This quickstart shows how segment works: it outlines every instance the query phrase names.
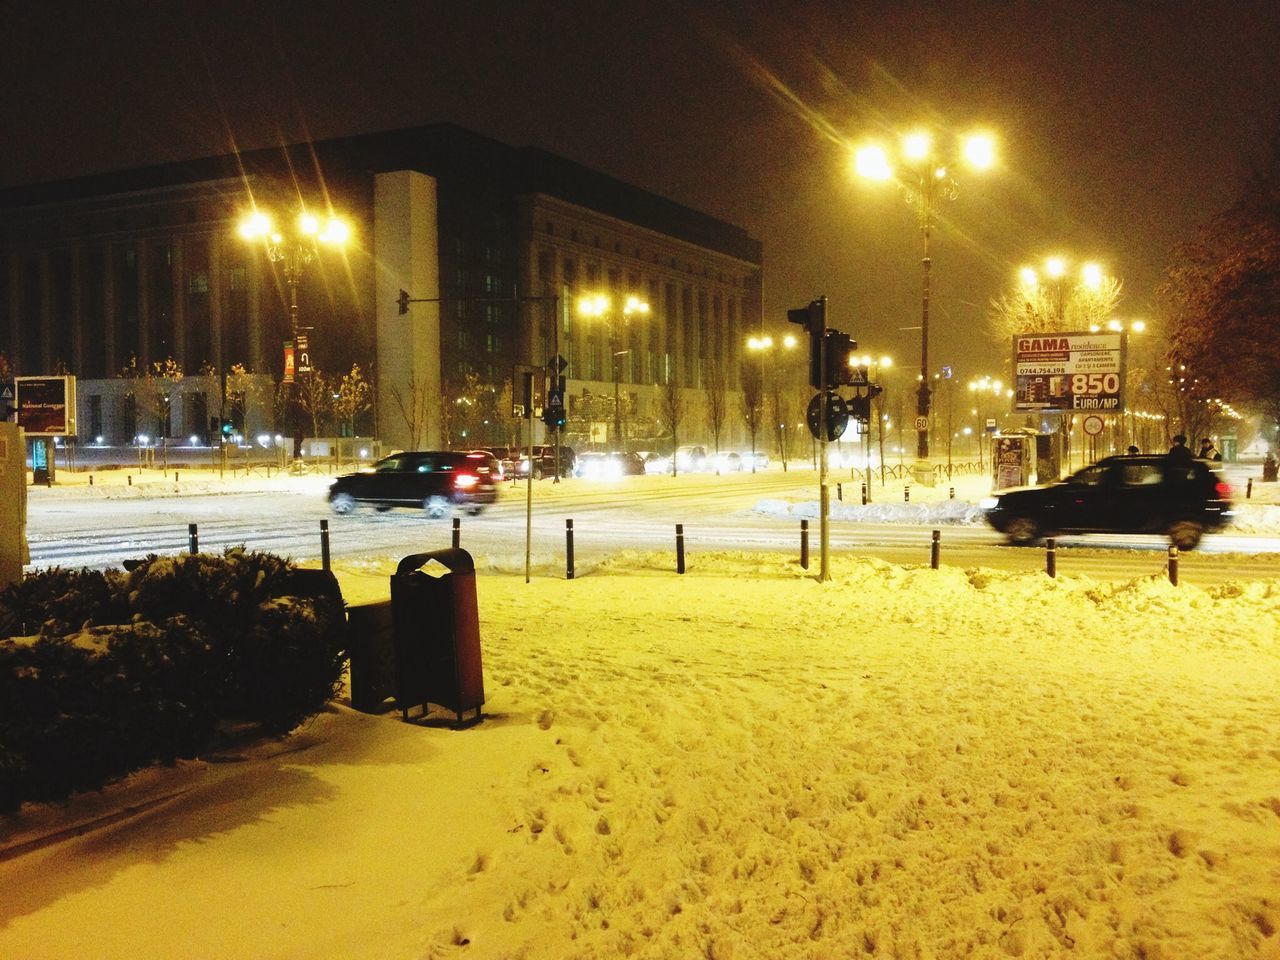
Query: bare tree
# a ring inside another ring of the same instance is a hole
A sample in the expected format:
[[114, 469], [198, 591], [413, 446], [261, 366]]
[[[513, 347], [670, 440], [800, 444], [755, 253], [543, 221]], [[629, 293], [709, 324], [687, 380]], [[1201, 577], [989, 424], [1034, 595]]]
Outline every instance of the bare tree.
[[745, 424], [750, 435], [753, 458], [756, 451], [757, 438], [764, 416], [764, 404], [762, 375], [758, 363], [746, 362], [742, 365], [740, 377], [742, 412]]
[[[426, 430], [428, 415], [428, 395], [425, 382], [411, 375], [404, 391], [397, 385], [391, 386], [390, 393], [409, 435], [409, 445], [411, 449], [418, 449], [422, 444], [423, 436]], [[449, 425], [448, 417], [442, 416], [442, 425], [447, 437]], [[445, 405], [442, 401], [442, 414], [446, 413]]]
[[685, 409], [684, 405], [685, 401], [680, 389], [676, 376], [669, 371], [660, 400], [660, 406], [662, 415], [670, 429], [672, 446], [671, 467], [673, 477], [677, 475], [677, 456], [679, 427], [684, 415]]
[[727, 415], [727, 380], [723, 366], [717, 361], [704, 361], [706, 377], [705, 383], [708, 423], [712, 434], [715, 452], [720, 453], [720, 438], [725, 426]]
[[1122, 294], [1122, 283], [1115, 278], [1105, 277], [1095, 286], [1073, 283], [1069, 285], [1037, 284], [1033, 287], [1024, 286], [992, 299], [988, 322], [991, 333], [1001, 342], [1008, 343], [1018, 334], [1088, 330], [1092, 326], [1101, 326], [1111, 319]]
[[324, 376], [318, 367], [314, 367], [296, 383], [298, 408], [311, 420], [311, 436], [316, 437], [321, 435], [320, 424], [329, 414], [333, 407], [333, 389], [328, 378]]
[[372, 407], [373, 388], [358, 364], [353, 363], [351, 371], [343, 375], [338, 385], [331, 405], [332, 411], [339, 421], [355, 436], [355, 422], [358, 416]]

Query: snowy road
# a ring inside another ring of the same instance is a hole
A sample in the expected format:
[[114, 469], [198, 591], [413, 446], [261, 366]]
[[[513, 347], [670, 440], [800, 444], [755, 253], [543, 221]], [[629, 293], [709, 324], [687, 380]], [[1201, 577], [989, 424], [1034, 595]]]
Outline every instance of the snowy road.
[[[282, 553], [304, 562], [320, 558], [320, 521], [329, 521], [331, 554], [336, 558], [409, 554], [449, 546], [452, 534], [449, 521], [431, 521], [419, 511], [359, 512], [345, 517], [332, 516], [323, 498], [328, 478], [315, 477], [284, 489], [205, 495], [49, 498], [31, 497], [28, 530], [33, 566], [107, 567], [150, 552], [175, 553], [188, 548], [188, 524], [197, 523], [200, 549], [213, 552], [236, 545]], [[817, 487], [811, 471], [768, 471], [752, 476], [640, 477], [596, 486], [580, 481], [534, 484], [532, 561], [542, 574], [564, 573], [565, 519], [573, 518], [576, 563], [588, 567], [621, 550], [672, 550], [674, 564], [675, 524], [683, 524], [688, 555], [710, 550], [756, 550], [800, 554], [799, 518], [772, 516], [757, 509], [762, 502], [812, 502]], [[871, 556], [902, 564], [928, 562], [931, 528], [941, 528], [943, 564], [1025, 570], [1044, 568], [1043, 550], [1010, 548], [984, 524], [873, 523], [834, 519], [831, 525], [832, 553]], [[1114, 579], [1146, 576], [1164, 568], [1166, 541], [1157, 537], [1118, 536], [1059, 539], [1058, 568], [1062, 574]], [[1181, 557], [1181, 577], [1198, 584], [1280, 576], [1280, 539], [1273, 536], [1208, 536], [1199, 551]], [[461, 518], [461, 544], [492, 566], [515, 569], [524, 565], [525, 488], [508, 485], [499, 503], [479, 517]], [[818, 522], [810, 520], [811, 565], [818, 564]], [[888, 503], [891, 491], [879, 490], [879, 503]]]

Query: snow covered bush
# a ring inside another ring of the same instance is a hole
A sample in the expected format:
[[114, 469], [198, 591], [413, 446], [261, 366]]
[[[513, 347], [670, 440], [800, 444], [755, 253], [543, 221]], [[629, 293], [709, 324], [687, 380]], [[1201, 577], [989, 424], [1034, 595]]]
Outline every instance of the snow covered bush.
[[220, 725], [251, 723], [268, 733], [285, 733], [322, 708], [338, 687], [345, 659], [345, 615], [336, 580], [328, 573], [295, 569], [288, 561], [269, 554], [232, 550], [223, 555], [150, 556], [127, 565], [127, 572], [44, 570], [0, 592], [0, 811], [15, 809], [23, 800], [48, 800], [100, 786], [108, 780], [148, 764], [194, 756], [214, 742]]

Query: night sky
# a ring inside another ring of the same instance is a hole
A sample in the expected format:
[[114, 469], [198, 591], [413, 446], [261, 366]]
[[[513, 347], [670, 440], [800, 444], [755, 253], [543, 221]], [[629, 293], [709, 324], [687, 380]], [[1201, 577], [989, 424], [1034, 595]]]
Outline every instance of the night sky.
[[931, 365], [953, 364], [959, 377], [1000, 372], [1007, 348], [987, 339], [983, 320], [989, 299], [1014, 283], [1018, 266], [1055, 254], [1100, 261], [1126, 284], [1121, 316], [1151, 318], [1154, 289], [1172, 247], [1236, 196], [1250, 167], [1265, 161], [1280, 129], [1280, 4], [1258, 2], [826, 3], [390, 2], [196, 2], [4, 3], [0, 184], [14, 185], [297, 141], [449, 120], [513, 145], [539, 146], [744, 227], [765, 244], [765, 324], [779, 327], [785, 310], [822, 293], [831, 297], [830, 322], [908, 368], [919, 360], [919, 324], [920, 249], [914, 214], [894, 188], [857, 182], [849, 172], [849, 145], [926, 122], [955, 135], [980, 126], [999, 136], [1000, 169], [960, 178], [958, 198], [944, 205], [933, 246], [935, 302]]

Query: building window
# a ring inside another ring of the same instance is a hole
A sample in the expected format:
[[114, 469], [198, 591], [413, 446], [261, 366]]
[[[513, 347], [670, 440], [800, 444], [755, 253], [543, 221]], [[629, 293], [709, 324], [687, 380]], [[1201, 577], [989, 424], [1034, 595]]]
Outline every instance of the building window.
[[502, 349], [502, 341], [500, 337], [494, 334], [487, 334], [485, 340], [485, 350], [489, 353], [499, 353]]
[[191, 294], [207, 294], [209, 291], [209, 282], [208, 273], [204, 271], [194, 272], [189, 278], [188, 285], [188, 292]]
[[102, 397], [96, 394], [88, 397], [89, 431], [89, 436], [95, 439], [103, 434]]
[[247, 269], [243, 266], [234, 266], [228, 271], [230, 290], [234, 292], [239, 292], [246, 291], [248, 287], [247, 278]]

